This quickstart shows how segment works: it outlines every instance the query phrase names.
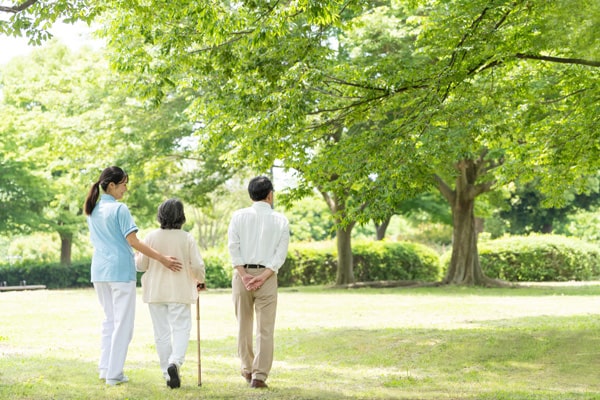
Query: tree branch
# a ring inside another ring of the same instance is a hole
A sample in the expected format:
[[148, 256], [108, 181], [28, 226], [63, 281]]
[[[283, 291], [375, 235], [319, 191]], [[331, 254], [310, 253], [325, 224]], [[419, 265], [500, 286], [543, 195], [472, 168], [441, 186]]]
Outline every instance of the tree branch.
[[246, 30], [248, 31], [235, 32], [231, 34], [233, 35], [237, 35], [237, 37], [234, 37], [221, 43], [210, 46], [208, 46], [195, 50], [190, 51], [189, 54], [194, 54], [203, 52], [208, 51], [222, 47], [227, 46], [240, 40], [244, 38], [244, 34], [245, 35], [251, 34], [254, 30]]
[[341, 111], [351, 110], [363, 105], [367, 104], [373, 101], [377, 101], [383, 98], [388, 97], [388, 95], [383, 95], [376, 97], [354, 102], [348, 105], [334, 108], [325, 109], [321, 109], [311, 112], [307, 113], [307, 115], [318, 115], [324, 113], [343, 112]]
[[573, 92], [557, 98], [556, 99], [546, 100], [541, 102], [541, 104], [550, 104], [558, 102], [570, 97], [586, 91], [590, 90], [589, 88], [585, 88], [583, 89], [577, 90]]
[[434, 180], [436, 181], [437, 185], [436, 185], [438, 189], [443, 196], [450, 204], [454, 204], [455, 194], [454, 192], [450, 187], [439, 175], [435, 174], [434, 175]]
[[28, 8], [38, 2], [38, 0], [28, 0], [23, 3], [15, 6], [10, 7], [4, 6], [0, 6], [0, 12], [4, 12], [11, 13], [15, 14], [24, 10]]
[[[356, 108], [357, 107], [376, 101], [380, 101], [384, 98], [392, 96], [397, 93], [405, 92], [414, 89], [424, 89], [429, 87], [429, 85], [423, 85], [406, 86], [392, 90], [385, 91], [385, 93], [378, 96], [363, 99], [350, 104], [349, 105], [326, 109], [321, 109], [307, 114], [312, 115], [317, 115], [323, 113], [327, 113], [338, 112]], [[348, 82], [340, 81], [336, 83], [349, 85], [357, 87], [361, 87], [366, 89], [375, 90], [379, 90], [381, 89], [369, 88], [364, 86], [360, 86], [356, 84], [352, 84]], [[317, 88], [309, 88], [309, 89], [317, 91]]]
[[475, 168], [475, 174], [477, 178], [479, 176], [486, 171], [486, 162], [485, 157], [488, 153], [490, 149], [484, 148], [480, 153], [478, 157], [474, 162]]
[[504, 163], [504, 157], [501, 157], [495, 160], [488, 160], [486, 164], [484, 169], [484, 173], [486, 173], [493, 169], [497, 168], [498, 167]]
[[451, 57], [450, 61], [448, 65], [450, 68], [454, 65], [460, 52], [464, 57], [465, 53], [462, 49], [466, 41], [469, 37], [473, 30], [476, 29], [485, 16], [489, 8], [485, 7], [482, 11], [480, 15], [474, 20], [466, 33], [462, 37], [458, 44], [456, 45]]
[[409, 90], [418, 89], [428, 88], [430, 85], [422, 84], [417, 84], [404, 86], [396, 88], [370, 86], [362, 83], [351, 82], [332, 76], [328, 75], [324, 75], [328, 82], [339, 85], [344, 86], [348, 86], [362, 89], [367, 90], [375, 91], [379, 91], [385, 93], [381, 96], [375, 98], [377, 99], [399, 93], [405, 92]]
[[336, 77], [328, 75], [324, 75], [330, 82], [339, 84], [363, 89], [376, 91], [389, 92], [389, 89], [362, 84], [351, 82], [346, 81]]
[[496, 180], [492, 180], [490, 181], [481, 183], [474, 186], [474, 188], [473, 193], [475, 197], [483, 193], [489, 192], [490, 191], [492, 186], [496, 183]]
[[333, 215], [337, 210], [337, 207], [333, 199], [321, 186], [317, 186], [317, 189], [321, 194], [327, 204], [329, 208]]
[[600, 61], [589, 60], [573, 58], [564, 58], [558, 57], [537, 55], [531, 54], [518, 53], [514, 56], [519, 59], [529, 59], [545, 61], [558, 63], [569, 64], [573, 64], [589, 66], [594, 67], [600, 67]]

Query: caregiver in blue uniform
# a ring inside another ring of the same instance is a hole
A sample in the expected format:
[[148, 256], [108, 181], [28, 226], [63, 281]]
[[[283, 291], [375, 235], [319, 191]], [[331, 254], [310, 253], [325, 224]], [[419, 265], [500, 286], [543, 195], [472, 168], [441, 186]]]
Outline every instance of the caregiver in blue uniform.
[[132, 339], [135, 315], [136, 293], [136, 274], [133, 249], [149, 257], [157, 260], [167, 268], [173, 271], [181, 271], [181, 263], [175, 258], [161, 254], [137, 239], [138, 229], [127, 206], [119, 202], [127, 190], [128, 176], [120, 167], [112, 166], [103, 170], [97, 182], [92, 185], [87, 196], [84, 207], [90, 232], [90, 238], [94, 248], [91, 267], [91, 279], [105, 315], [101, 333], [101, 351], [99, 365], [99, 377], [112, 386], [129, 381], [123, 371], [129, 344]]

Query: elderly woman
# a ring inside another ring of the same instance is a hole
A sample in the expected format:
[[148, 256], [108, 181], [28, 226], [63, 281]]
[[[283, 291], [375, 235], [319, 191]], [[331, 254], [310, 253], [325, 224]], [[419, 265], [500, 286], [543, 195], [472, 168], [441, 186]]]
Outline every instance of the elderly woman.
[[145, 236], [144, 243], [160, 252], [172, 254], [182, 261], [182, 270], [177, 272], [166, 269], [153, 259], [143, 254], [138, 254], [136, 261], [136, 270], [145, 272], [142, 277], [143, 301], [147, 303], [153, 324], [155, 342], [161, 368], [168, 387], [173, 388], [180, 387], [179, 369], [183, 363], [189, 340], [192, 322], [190, 305], [196, 302], [198, 284], [203, 284], [205, 277], [205, 266], [194, 238], [191, 234], [181, 229], [186, 220], [183, 205], [178, 199], [168, 199], [159, 206], [157, 218], [161, 227]]

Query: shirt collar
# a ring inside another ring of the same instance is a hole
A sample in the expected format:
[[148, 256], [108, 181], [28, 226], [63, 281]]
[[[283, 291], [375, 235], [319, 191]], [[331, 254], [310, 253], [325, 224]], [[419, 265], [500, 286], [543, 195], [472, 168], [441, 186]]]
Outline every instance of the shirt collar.
[[116, 201], [116, 200], [112, 195], [104, 193], [105, 194], [101, 194], [101, 200], [110, 201]]
[[272, 209], [270, 204], [266, 202], [262, 201], [257, 201], [252, 204], [253, 209], [254, 208], [259, 209], [271, 210]]

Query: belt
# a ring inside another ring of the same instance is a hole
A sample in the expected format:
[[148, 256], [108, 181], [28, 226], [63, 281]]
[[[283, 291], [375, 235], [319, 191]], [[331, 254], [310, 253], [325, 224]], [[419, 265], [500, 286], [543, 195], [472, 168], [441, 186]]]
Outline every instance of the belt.
[[267, 268], [264, 265], [254, 264], [245, 264], [244, 267], [247, 268], [258, 269]]

